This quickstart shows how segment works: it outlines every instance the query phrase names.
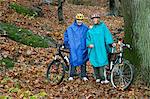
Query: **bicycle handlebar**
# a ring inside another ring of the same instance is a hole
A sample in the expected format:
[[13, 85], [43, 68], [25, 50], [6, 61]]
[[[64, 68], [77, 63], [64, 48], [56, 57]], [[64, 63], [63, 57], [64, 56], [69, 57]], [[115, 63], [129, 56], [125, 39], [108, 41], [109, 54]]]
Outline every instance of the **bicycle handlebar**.
[[[132, 50], [131, 46], [128, 44], [123, 43], [122, 41], [118, 41], [120, 53], [121, 51], [122, 53], [124, 48], [128, 48], [128, 49]], [[117, 52], [116, 51], [116, 46], [113, 47], [112, 45], [108, 45], [112, 48], [111, 53]]]
[[64, 50], [65, 48], [64, 44], [56, 44], [56, 49], [57, 47], [58, 52], [62, 52], [69, 53], [69, 51], [66, 51]]
[[131, 46], [128, 44], [123, 44], [123, 47], [127, 47], [128, 49], [132, 50]]

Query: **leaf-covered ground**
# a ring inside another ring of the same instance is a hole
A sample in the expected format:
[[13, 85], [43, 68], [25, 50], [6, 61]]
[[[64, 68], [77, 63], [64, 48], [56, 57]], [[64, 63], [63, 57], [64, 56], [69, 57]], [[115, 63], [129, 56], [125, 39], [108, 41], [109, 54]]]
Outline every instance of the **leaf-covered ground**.
[[[49, 84], [45, 77], [46, 70], [47, 68], [47, 64], [51, 61], [56, 49], [54, 48], [35, 48], [25, 45], [19, 43], [12, 40], [7, 37], [0, 37], [0, 59], [9, 57], [8, 58], [12, 59], [15, 63], [15, 68], [7, 70], [4, 69], [0, 71], [0, 99], [5, 99], [5, 96], [12, 97], [12, 99], [20, 99], [24, 98], [39, 99], [39, 98], [46, 99], [58, 98], [75, 99], [81, 98], [85, 99], [102, 98], [132, 98], [130, 99], [139, 98], [146, 98], [150, 97], [150, 89], [142, 85], [137, 85], [133, 84], [128, 90], [124, 91], [118, 91], [111, 86], [111, 84], [104, 85], [100, 84], [96, 84], [94, 78], [91, 76], [93, 71], [90, 65], [87, 66], [88, 75], [89, 77], [89, 81], [85, 82], [77, 78], [74, 82], [70, 82], [66, 80], [59, 85], [53, 86]], [[89, 26], [91, 21], [87, 18], [94, 12], [99, 12], [105, 15], [107, 12], [107, 7], [85, 6], [83, 5], [79, 6], [66, 3], [64, 5], [64, 16], [66, 24], [64, 25], [59, 24], [57, 17], [57, 7], [55, 6], [42, 5], [41, 7], [43, 11], [44, 15], [43, 17], [39, 17], [33, 18], [17, 13], [9, 7], [9, 2], [15, 2], [19, 4], [24, 5], [28, 7], [33, 7], [43, 0], [0, 0], [0, 21], [12, 23], [20, 27], [31, 30], [36, 34], [46, 36], [51, 36], [59, 42], [62, 42], [63, 38], [63, 33], [69, 24], [70, 25], [73, 21], [74, 17], [76, 13], [82, 12], [86, 17], [85, 24], [86, 22]], [[114, 35], [116, 28], [123, 28], [123, 18], [121, 17], [106, 16], [102, 16], [102, 18], [105, 22]], [[122, 35], [116, 35], [119, 36], [124, 36]]]

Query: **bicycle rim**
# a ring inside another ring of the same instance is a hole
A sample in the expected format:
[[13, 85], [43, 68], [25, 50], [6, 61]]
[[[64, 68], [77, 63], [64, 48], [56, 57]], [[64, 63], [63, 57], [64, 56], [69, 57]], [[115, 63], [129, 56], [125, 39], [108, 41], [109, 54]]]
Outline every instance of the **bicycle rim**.
[[49, 81], [52, 85], [57, 85], [61, 83], [63, 79], [65, 74], [64, 67], [63, 62], [62, 64], [59, 60], [55, 60], [51, 62], [48, 66], [47, 72], [46, 76]]
[[118, 64], [114, 65], [114, 68], [112, 69], [111, 76], [111, 82], [114, 88], [115, 88], [119, 89], [124, 90], [128, 88], [132, 82], [133, 78], [133, 68], [132, 64], [128, 63], [130, 62], [126, 60], [123, 60], [123, 64]]

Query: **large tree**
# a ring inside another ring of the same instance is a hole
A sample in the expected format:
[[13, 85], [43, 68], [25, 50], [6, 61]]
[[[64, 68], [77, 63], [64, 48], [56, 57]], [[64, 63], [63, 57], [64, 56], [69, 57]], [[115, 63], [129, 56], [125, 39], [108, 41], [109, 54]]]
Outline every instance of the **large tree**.
[[125, 41], [131, 44], [133, 48], [133, 51], [129, 52], [131, 54], [127, 54], [127, 56], [130, 60], [135, 66], [137, 70], [136, 72], [141, 75], [140, 77], [148, 84], [150, 85], [150, 0], [122, 0], [123, 12], [125, 24], [125, 33], [126, 33], [125, 37]]
[[109, 3], [110, 15], [115, 15], [116, 16], [121, 15], [122, 10], [121, 9], [121, 0], [109, 0]]

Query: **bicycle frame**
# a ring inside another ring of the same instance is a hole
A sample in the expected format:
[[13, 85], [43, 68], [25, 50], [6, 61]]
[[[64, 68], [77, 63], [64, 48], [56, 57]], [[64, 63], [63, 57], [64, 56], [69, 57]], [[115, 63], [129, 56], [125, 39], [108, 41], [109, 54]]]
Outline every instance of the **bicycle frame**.
[[69, 66], [69, 58], [65, 55], [61, 52], [69, 53], [69, 51], [62, 50], [64, 49], [64, 46], [63, 45], [59, 45], [59, 47], [57, 44], [57, 51], [54, 57], [54, 60], [57, 60], [59, 56], [61, 57], [67, 66]]
[[123, 60], [123, 47], [126, 47], [130, 49], [130, 45], [128, 44], [124, 44], [122, 39], [121, 38], [118, 42], [119, 47], [119, 51], [121, 52], [117, 53], [116, 53], [116, 49], [113, 47], [112, 46], [111, 54], [117, 54], [118, 54], [118, 55], [114, 61], [112, 59], [110, 62], [110, 72], [112, 70], [114, 65], [118, 63], [118, 64], [122, 64]]

